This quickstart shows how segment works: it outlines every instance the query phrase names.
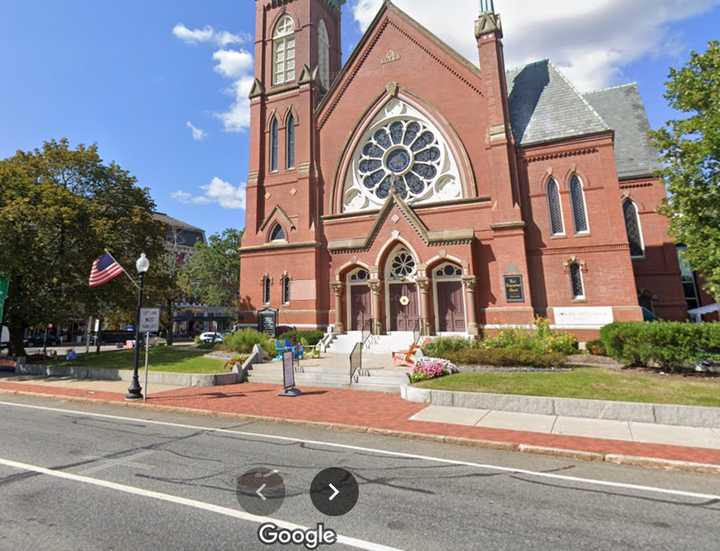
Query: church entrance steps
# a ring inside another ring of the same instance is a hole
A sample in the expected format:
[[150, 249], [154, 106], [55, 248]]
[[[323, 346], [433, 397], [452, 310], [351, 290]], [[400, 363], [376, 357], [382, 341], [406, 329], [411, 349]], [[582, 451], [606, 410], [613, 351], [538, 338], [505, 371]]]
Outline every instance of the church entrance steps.
[[414, 339], [414, 332], [397, 331], [389, 333], [386, 335], [373, 336], [369, 341], [366, 350], [366, 354], [381, 354], [390, 355], [394, 352], [399, 352], [408, 350], [413, 343]]
[[[301, 367], [302, 371], [295, 374], [296, 384], [301, 390], [303, 386], [308, 386], [332, 388], [351, 388], [357, 390], [366, 390], [397, 394], [401, 393], [400, 388], [408, 382], [405, 369], [392, 366], [391, 358], [389, 354], [378, 355], [364, 354], [363, 363], [363, 371], [356, 382], [350, 383], [350, 370], [349, 354], [327, 354], [320, 360], [301, 360]], [[277, 362], [254, 365], [250, 373], [250, 383], [283, 384], [282, 362]]]
[[358, 331], [351, 331], [344, 334], [336, 335], [331, 342], [328, 348], [328, 353], [339, 354], [344, 354], [349, 355], [352, 351], [357, 343], [362, 342], [362, 332]]

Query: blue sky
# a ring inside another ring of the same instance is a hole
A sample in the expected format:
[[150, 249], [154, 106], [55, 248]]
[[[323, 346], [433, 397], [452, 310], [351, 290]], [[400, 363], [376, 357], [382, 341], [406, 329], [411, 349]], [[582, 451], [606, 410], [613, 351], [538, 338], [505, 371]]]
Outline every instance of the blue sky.
[[[248, 0], [123, 0], [0, 0], [0, 61], [3, 77], [0, 89], [0, 159], [11, 155], [18, 149], [33, 149], [48, 139], [66, 137], [73, 143], [97, 143], [104, 159], [117, 161], [150, 188], [159, 210], [199, 226], [210, 233], [244, 225], [242, 190], [247, 174], [246, 88], [251, 71], [255, 2]], [[553, 2], [556, 12], [532, 12], [538, 1], [499, 0], [495, 3], [504, 16], [508, 65], [550, 56], [583, 90], [638, 80], [654, 127], [672, 116], [661, 95], [669, 66], [683, 63], [690, 49], [704, 49], [709, 40], [720, 36], [720, 6], [717, 0], [634, 0], [635, 12], [618, 0], [599, 0], [595, 3]], [[397, 0], [398, 4], [467, 56], [472, 57], [472, 21], [477, 4], [476, 0], [457, 0], [458, 11], [436, 14], [442, 3], [431, 0]], [[352, 0], [344, 10], [343, 49], [348, 56], [379, 4], [379, 0]], [[604, 13], [628, 36], [614, 36], [615, 28], [602, 26]], [[466, 21], [466, 33], [457, 33], [458, 21]], [[594, 32], [582, 31], [583, 25], [591, 25]]]

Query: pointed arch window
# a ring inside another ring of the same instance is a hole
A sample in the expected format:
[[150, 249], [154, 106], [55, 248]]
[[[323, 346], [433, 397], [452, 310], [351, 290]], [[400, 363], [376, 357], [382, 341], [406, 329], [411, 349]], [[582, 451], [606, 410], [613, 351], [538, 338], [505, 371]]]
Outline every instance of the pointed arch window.
[[569, 267], [571, 282], [572, 295], [574, 300], [582, 300], [586, 298], [585, 295], [584, 284], [581, 267], [578, 262], [572, 262]]
[[262, 285], [262, 299], [264, 304], [270, 304], [271, 298], [271, 278], [267, 274], [263, 276]]
[[323, 87], [327, 90], [330, 84], [330, 46], [327, 28], [324, 21], [321, 18], [318, 27], [318, 64], [320, 81]]
[[559, 187], [555, 179], [550, 179], [547, 186], [547, 191], [549, 207], [551, 228], [552, 235], [561, 235], [565, 233], [564, 223], [562, 211], [561, 200], [559, 191]]
[[587, 233], [589, 229], [585, 197], [584, 188], [583, 184], [579, 177], [574, 174], [571, 179], [570, 186], [573, 215], [576, 233]]
[[635, 258], [639, 258], [644, 257], [645, 252], [644, 248], [644, 244], [637, 206], [632, 200], [628, 198], [623, 203], [623, 212], [627, 234], [630, 246], [631, 256]]
[[273, 117], [270, 128], [270, 171], [278, 171], [279, 144], [279, 126], [277, 118]]
[[295, 167], [295, 120], [292, 113], [288, 116], [286, 130], [286, 168], [290, 169]]
[[281, 290], [282, 296], [282, 304], [289, 304], [291, 300], [291, 280], [288, 274], [285, 274], [282, 279], [282, 286]]
[[286, 241], [287, 239], [286, 235], [284, 230], [280, 224], [276, 224], [273, 228], [270, 234], [270, 242], [282, 241]]
[[273, 37], [273, 84], [278, 85], [288, 83], [295, 81], [295, 51], [296, 41], [294, 33], [294, 23], [292, 18], [288, 15], [283, 15], [277, 23]]

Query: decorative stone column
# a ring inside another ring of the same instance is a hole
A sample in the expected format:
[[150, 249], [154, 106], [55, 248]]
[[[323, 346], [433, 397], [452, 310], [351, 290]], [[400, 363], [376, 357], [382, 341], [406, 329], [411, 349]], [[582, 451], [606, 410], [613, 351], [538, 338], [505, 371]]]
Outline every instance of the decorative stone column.
[[342, 282], [334, 282], [330, 284], [335, 295], [335, 313], [336, 311], [335, 322], [336, 332], [341, 333], [345, 333], [345, 328], [343, 320], [342, 301], [343, 297], [344, 285]]
[[430, 336], [430, 316], [431, 308], [429, 301], [431, 285], [431, 281], [426, 278], [418, 278], [416, 282], [420, 292], [420, 302], [419, 306], [420, 322], [420, 330], [422, 336]]
[[467, 315], [467, 330], [470, 335], [476, 336], [479, 334], [479, 330], [476, 315], [475, 290], [477, 279], [471, 276], [472, 277], [463, 277], [463, 283], [465, 291], [465, 295]]
[[373, 326], [372, 330], [374, 335], [381, 335], [383, 332], [383, 325], [381, 317], [381, 300], [382, 282], [377, 279], [372, 279], [368, 282], [371, 292], [371, 313], [373, 320]]

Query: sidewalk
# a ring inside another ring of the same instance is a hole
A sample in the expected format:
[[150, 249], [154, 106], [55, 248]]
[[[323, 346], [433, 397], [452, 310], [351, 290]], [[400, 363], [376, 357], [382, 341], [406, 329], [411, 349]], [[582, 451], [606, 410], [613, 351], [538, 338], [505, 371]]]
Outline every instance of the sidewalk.
[[81, 384], [60, 386], [23, 381], [14, 381], [0, 377], [0, 392], [49, 396], [66, 399], [120, 403], [135, 407], [147, 407], [215, 415], [228, 415], [252, 419], [321, 425], [329, 429], [368, 432], [411, 438], [439, 440], [450, 443], [545, 454], [578, 459], [670, 469], [679, 469], [720, 474], [720, 430], [710, 429], [713, 434], [691, 436], [697, 429], [676, 428], [660, 435], [664, 442], [644, 442], [634, 423], [624, 432], [601, 421], [601, 425], [573, 423], [565, 420], [531, 419], [524, 414], [496, 415], [472, 410], [473, 418], [458, 419], [456, 411], [404, 401], [398, 396], [379, 393], [339, 389], [302, 388], [304, 395], [298, 398], [280, 398], [278, 385], [248, 384], [206, 388], [183, 388], [151, 393], [146, 404], [125, 402], [124, 395], [113, 388], [109, 391], [97, 385], [92, 388], [81, 388]]

